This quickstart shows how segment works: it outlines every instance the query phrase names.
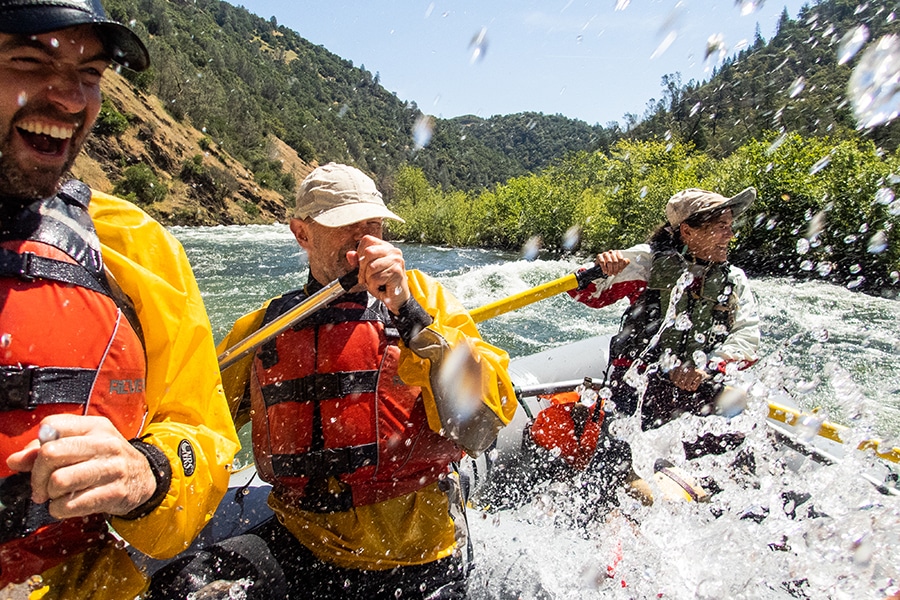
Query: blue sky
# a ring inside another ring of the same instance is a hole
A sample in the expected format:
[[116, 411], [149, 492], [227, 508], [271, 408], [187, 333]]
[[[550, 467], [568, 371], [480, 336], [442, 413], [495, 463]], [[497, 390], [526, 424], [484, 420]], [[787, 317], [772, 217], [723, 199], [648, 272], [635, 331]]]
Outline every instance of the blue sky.
[[593, 123], [623, 122], [625, 113], [643, 114], [649, 100], [660, 97], [662, 75], [680, 73], [683, 82], [708, 79], [710, 64], [705, 58], [708, 42], [713, 35], [729, 55], [753, 39], [758, 24], [763, 38], [771, 38], [782, 10], [786, 8], [793, 19], [806, 2], [799, 0], [768, 1], [736, 0], [542, 0], [355, 0], [330, 3], [280, 0], [229, 0], [264, 18], [273, 17], [306, 39], [380, 76], [381, 84], [404, 100], [413, 101], [426, 113], [446, 118], [472, 113], [483, 117], [527, 111], [559, 114]]

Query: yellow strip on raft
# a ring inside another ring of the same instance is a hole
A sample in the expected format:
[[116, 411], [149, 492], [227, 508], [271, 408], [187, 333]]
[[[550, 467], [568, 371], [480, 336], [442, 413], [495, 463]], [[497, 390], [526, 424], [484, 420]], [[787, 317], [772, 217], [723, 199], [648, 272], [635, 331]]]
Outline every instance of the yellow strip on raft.
[[[798, 409], [769, 401], [769, 418], [773, 419], [791, 426], [797, 426], [804, 415], [809, 413], [804, 413]], [[857, 450], [872, 450], [879, 458], [891, 461], [895, 463], [900, 463], [900, 448], [890, 448], [884, 452], [880, 451], [881, 440], [875, 439], [869, 439], [861, 442], [858, 446]], [[842, 433], [849, 429], [844, 426], [828, 422], [823, 422], [816, 435], [843, 444]]]

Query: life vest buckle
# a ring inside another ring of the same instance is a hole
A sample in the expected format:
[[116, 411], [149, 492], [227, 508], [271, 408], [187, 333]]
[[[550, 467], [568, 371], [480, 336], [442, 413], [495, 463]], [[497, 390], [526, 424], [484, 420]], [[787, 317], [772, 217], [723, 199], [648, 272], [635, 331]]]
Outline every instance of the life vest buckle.
[[33, 401], [32, 386], [32, 380], [35, 367], [29, 366], [25, 367], [0, 367], [0, 408], [7, 410], [34, 410], [38, 404]]
[[32, 264], [35, 254], [31, 252], [23, 252], [21, 255], [21, 263], [18, 270], [18, 275], [22, 280], [29, 281], [33, 281], [35, 278], [32, 273]]

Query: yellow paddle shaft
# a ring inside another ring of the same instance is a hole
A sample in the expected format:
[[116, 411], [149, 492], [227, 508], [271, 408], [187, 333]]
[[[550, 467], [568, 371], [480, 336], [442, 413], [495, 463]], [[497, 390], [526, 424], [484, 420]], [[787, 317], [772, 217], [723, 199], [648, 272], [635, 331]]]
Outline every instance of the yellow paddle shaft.
[[[769, 418], [773, 419], [791, 426], [797, 426], [805, 414], [800, 410], [773, 402], [769, 402]], [[858, 450], [872, 450], [879, 458], [891, 461], [895, 463], [900, 463], [900, 448], [890, 448], [885, 451], [880, 450], [881, 441], [877, 439], [869, 439], [861, 442], [858, 446]], [[820, 427], [817, 435], [839, 443], [844, 443], [841, 434], [849, 429], [844, 426], [828, 422], [823, 422]]]
[[538, 301], [575, 288], [579, 285], [575, 274], [570, 274], [564, 277], [541, 285], [531, 289], [485, 305], [472, 310], [470, 314], [476, 323], [488, 320], [497, 316], [523, 307]]
[[530, 304], [566, 291], [578, 288], [581, 284], [605, 276], [598, 265], [586, 270], [570, 274], [560, 278], [471, 310], [470, 314], [476, 323], [488, 320], [502, 314], [521, 308]]

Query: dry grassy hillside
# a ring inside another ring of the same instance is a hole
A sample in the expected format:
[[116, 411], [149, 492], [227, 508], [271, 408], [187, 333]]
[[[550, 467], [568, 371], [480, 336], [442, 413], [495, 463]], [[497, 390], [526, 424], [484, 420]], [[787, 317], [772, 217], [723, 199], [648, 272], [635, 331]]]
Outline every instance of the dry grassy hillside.
[[[199, 225], [265, 223], [284, 220], [288, 210], [283, 197], [275, 191], [263, 188], [254, 181], [252, 173], [189, 124], [176, 122], [164, 109], [159, 99], [136, 90], [120, 75], [110, 71], [103, 79], [103, 94], [128, 121], [128, 128], [120, 135], [102, 135], [96, 132], [89, 139], [72, 170], [73, 175], [99, 190], [111, 193], [127, 167], [139, 164], [147, 164], [169, 191], [162, 200], [140, 205], [164, 224]], [[282, 161], [284, 171], [291, 172], [299, 183], [315, 167], [302, 161], [292, 149], [274, 136], [268, 141], [270, 158]], [[194, 161], [197, 155], [202, 166], [193, 169], [191, 176], [181, 175], [185, 163]]]

